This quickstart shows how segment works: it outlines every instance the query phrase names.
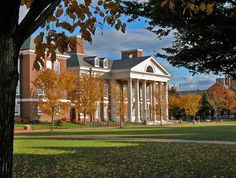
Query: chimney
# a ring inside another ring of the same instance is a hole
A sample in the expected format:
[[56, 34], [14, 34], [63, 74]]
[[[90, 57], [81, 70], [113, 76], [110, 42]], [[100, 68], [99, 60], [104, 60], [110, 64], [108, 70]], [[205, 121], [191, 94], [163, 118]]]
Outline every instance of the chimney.
[[143, 50], [141, 49], [134, 49], [130, 50], [125, 50], [121, 51], [121, 58], [123, 59], [125, 59], [130, 58], [128, 59], [137, 58], [141, 58], [142, 56], [142, 54]]
[[68, 52], [71, 53], [77, 53], [84, 54], [84, 42], [82, 38], [83, 37], [76, 35], [78, 36], [74, 36], [76, 39], [76, 41], [74, 49], [70, 49], [72, 48], [68, 47]]

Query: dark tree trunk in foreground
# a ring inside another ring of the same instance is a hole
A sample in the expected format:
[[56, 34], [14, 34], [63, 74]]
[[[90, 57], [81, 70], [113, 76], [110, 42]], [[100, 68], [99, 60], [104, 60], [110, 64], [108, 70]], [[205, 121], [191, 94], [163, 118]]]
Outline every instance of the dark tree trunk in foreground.
[[6, 1], [0, 0], [0, 62], [0, 140], [0, 165], [1, 169], [0, 173], [0, 177], [4, 178], [8, 178], [12, 177], [13, 151], [14, 124], [14, 117], [15, 97], [16, 89], [18, 78], [17, 64], [19, 53], [20, 44], [16, 33], [18, 22], [19, 8], [19, 4], [12, 1]]

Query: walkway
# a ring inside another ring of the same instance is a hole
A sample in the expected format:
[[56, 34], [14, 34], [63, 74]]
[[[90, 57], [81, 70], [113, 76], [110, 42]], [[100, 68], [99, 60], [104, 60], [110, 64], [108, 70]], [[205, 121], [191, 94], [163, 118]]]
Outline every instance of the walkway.
[[16, 134], [15, 138], [45, 138], [58, 139], [56, 138], [63, 139], [82, 139], [101, 140], [106, 140], [113, 141], [111, 140], [128, 141], [137, 141], [156, 142], [162, 142], [169, 143], [167, 142], [176, 143], [190, 143], [207, 144], [217, 144], [232, 145], [236, 145], [236, 141], [223, 141], [205, 140], [193, 140], [175, 139], [168, 139], [150, 138], [139, 138], [123, 137], [119, 137], [95, 136], [80, 136], [76, 135], [66, 136], [17, 136]]

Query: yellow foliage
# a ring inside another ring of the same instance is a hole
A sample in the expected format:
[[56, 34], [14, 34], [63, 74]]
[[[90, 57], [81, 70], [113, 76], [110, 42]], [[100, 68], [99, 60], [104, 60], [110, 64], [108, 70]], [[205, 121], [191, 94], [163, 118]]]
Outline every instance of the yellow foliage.
[[187, 115], [191, 116], [195, 116], [199, 110], [201, 102], [201, 97], [202, 99], [201, 95], [193, 94], [189, 94], [181, 96], [180, 95], [179, 103], [178, 103], [180, 108], [186, 109], [185, 110]]

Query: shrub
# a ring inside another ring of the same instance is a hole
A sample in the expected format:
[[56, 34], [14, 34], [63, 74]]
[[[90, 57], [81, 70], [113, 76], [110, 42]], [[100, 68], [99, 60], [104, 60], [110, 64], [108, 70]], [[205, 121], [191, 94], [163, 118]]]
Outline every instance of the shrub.
[[62, 120], [57, 120], [55, 123], [56, 126], [63, 126], [64, 125], [64, 121]]

